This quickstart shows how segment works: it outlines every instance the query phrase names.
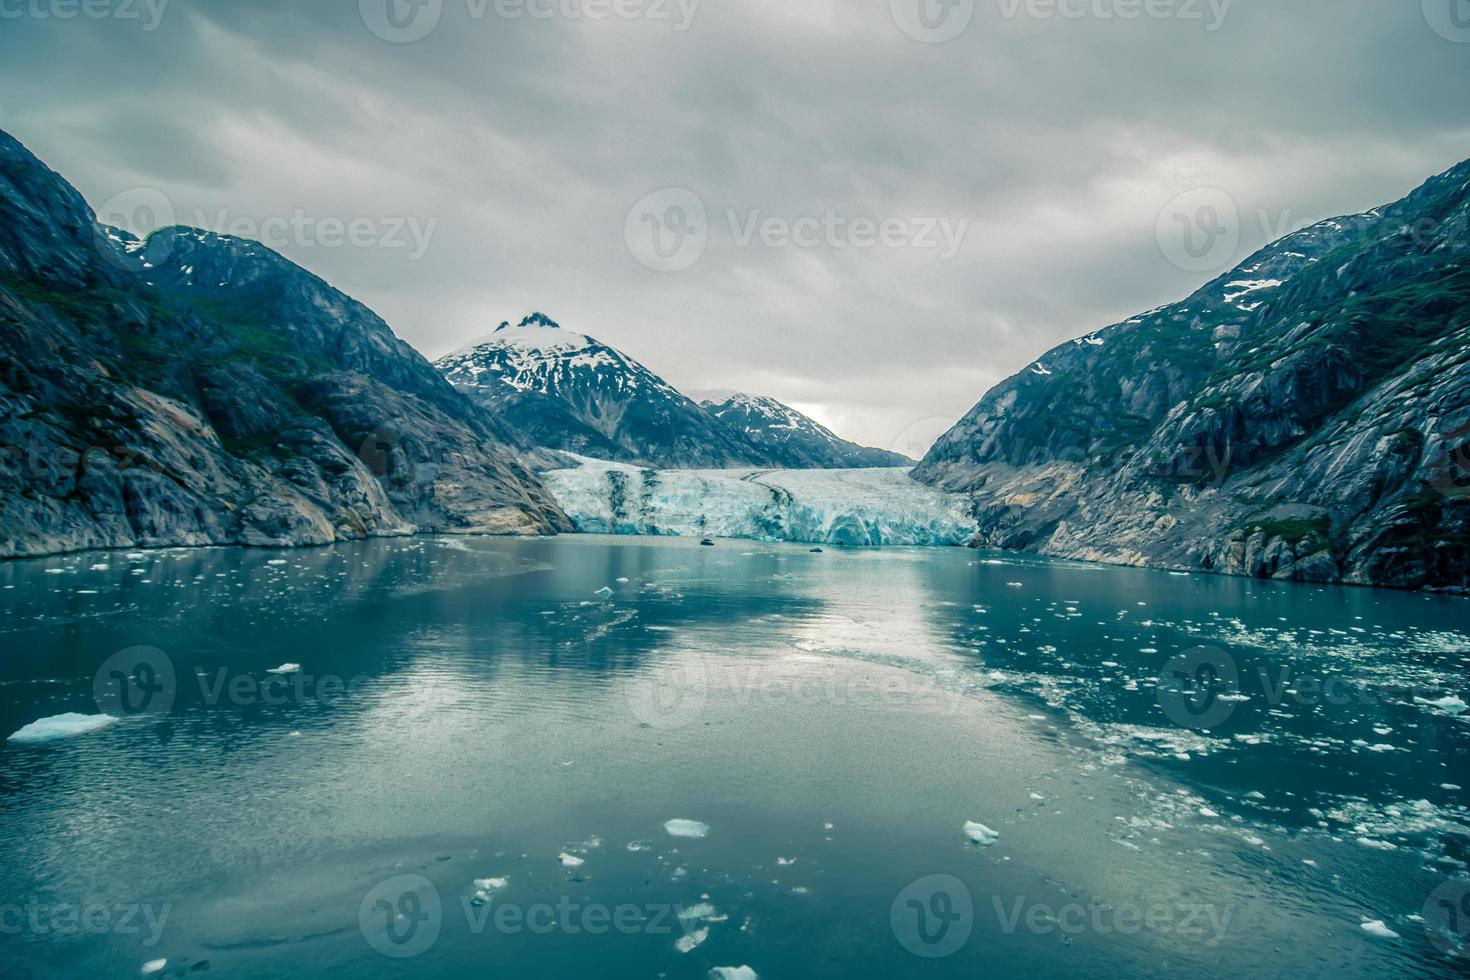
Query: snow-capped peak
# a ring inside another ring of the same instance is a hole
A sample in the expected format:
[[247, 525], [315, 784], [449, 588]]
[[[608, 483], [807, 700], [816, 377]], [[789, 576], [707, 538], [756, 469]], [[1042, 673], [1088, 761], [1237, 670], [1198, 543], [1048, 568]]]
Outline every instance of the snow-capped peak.
[[563, 329], [554, 321], [538, 312], [529, 315], [514, 326], [504, 320], [489, 337], [472, 345], [470, 349], [488, 344], [544, 351], [582, 349], [593, 343], [587, 336]]

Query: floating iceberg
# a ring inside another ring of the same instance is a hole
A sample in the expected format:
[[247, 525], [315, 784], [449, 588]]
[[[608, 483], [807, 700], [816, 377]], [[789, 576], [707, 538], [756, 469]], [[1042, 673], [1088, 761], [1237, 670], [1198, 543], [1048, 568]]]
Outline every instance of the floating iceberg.
[[692, 838], [704, 838], [708, 833], [710, 829], [708, 825], [698, 821], [686, 819], [672, 819], [663, 824], [666, 831], [670, 836]]
[[756, 972], [748, 966], [739, 966], [737, 967], [714, 967], [709, 973], [709, 980], [759, 980]]
[[897, 545], [967, 545], [975, 530], [966, 498], [938, 491], [911, 480], [906, 469], [776, 470], [654, 470], [580, 457], [581, 467], [544, 473], [545, 483], [580, 532], [599, 533], [718, 537], [858, 546]]
[[92, 732], [108, 726], [118, 720], [116, 717], [104, 714], [94, 715], [85, 715], [77, 713], [67, 713], [60, 715], [44, 718], [26, 725], [11, 735], [8, 741], [26, 743], [42, 742]]
[[287, 663], [275, 668], [267, 669], [266, 673], [277, 675], [283, 675], [301, 672], [301, 665], [294, 663]]
[[999, 840], [1000, 834], [982, 823], [974, 821], [966, 821], [963, 828], [966, 835], [971, 842], [980, 846], [990, 846]]
[[1370, 920], [1361, 923], [1361, 928], [1367, 933], [1376, 937], [1388, 939], [1395, 939], [1399, 938], [1399, 934], [1391, 929], [1381, 920]]

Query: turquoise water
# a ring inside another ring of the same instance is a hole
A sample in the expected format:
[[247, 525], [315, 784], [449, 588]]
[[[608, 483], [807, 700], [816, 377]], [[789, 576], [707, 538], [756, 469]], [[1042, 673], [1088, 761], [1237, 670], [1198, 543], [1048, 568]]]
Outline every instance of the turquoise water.
[[[66, 714], [117, 716], [92, 732], [0, 743], [0, 944], [6, 976], [218, 975], [236, 977], [696, 977], [743, 965], [761, 977], [1452, 976], [1459, 970], [1470, 913], [1466, 878], [1470, 729], [1452, 698], [1465, 696], [1470, 623], [1464, 599], [1101, 568], [952, 549], [826, 550], [731, 541], [568, 537], [547, 540], [403, 539], [288, 552], [224, 549], [94, 554], [0, 565], [2, 732]], [[966, 822], [1000, 834], [988, 847], [973, 842]]]

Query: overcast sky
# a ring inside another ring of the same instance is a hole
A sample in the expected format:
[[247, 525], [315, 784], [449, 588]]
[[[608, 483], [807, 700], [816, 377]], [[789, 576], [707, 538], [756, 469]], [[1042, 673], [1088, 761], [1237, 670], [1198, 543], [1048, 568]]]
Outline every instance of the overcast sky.
[[992, 386], [1055, 344], [1182, 296], [1267, 240], [1307, 222], [1388, 202], [1470, 154], [1470, 1], [1454, 0], [264, 0], [0, 0], [0, 124], [73, 182], [99, 211], [251, 232], [380, 312], [401, 336], [433, 358], [534, 309], [622, 349], [683, 389], [742, 389], [790, 402], [857, 441], [917, 453]]

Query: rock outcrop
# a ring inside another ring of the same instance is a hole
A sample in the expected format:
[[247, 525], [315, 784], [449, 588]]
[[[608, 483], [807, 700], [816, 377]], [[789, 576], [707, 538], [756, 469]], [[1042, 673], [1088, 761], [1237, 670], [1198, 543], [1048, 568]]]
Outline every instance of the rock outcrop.
[[0, 135], [0, 557], [14, 557], [93, 548], [223, 544], [290, 546], [417, 532], [547, 533], [571, 528], [564, 514], [514, 452], [497, 422], [459, 393], [370, 310], [260, 244], [188, 229], [163, 229], [143, 241], [99, 225], [80, 194], [7, 134]]
[[1312, 226], [1281, 239], [1185, 299], [1058, 347], [994, 389], [932, 449], [914, 473], [921, 481], [971, 494], [980, 530], [976, 543], [1074, 558], [1292, 580], [1460, 589], [1470, 584], [1470, 165], [1469, 161], [1439, 176], [1394, 205]]

